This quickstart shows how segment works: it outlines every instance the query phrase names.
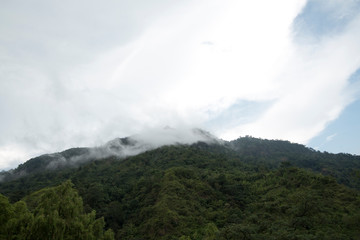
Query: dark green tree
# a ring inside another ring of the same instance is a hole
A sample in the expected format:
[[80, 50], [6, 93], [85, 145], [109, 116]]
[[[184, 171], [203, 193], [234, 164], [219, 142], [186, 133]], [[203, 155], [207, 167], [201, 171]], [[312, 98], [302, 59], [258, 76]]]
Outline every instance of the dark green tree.
[[70, 181], [69, 180], [57, 187], [47, 188], [43, 189], [25, 197], [24, 201], [20, 201], [13, 204], [9, 203], [6, 197], [0, 195], [0, 233], [1, 239], [30, 239], [69, 240], [74, 239], [94, 240], [98, 239], [107, 240], [115, 239], [112, 230], [104, 231], [105, 222], [103, 218], [96, 219], [95, 214], [95, 210], [87, 214], [84, 212], [82, 200]]

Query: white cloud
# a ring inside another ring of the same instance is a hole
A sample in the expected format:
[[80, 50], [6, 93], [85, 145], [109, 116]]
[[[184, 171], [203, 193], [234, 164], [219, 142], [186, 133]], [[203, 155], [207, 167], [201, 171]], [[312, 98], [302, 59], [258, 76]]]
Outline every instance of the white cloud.
[[360, 47], [358, 43], [360, 42], [360, 16], [357, 16], [340, 35], [323, 39], [319, 44], [310, 46], [294, 45], [294, 55], [285, 66], [284, 72], [278, 76], [278, 85], [280, 86], [277, 100], [274, 105], [265, 112], [263, 116], [253, 123], [237, 127], [224, 134], [224, 138], [232, 138], [239, 135], [250, 134], [256, 136], [261, 136], [267, 138], [278, 138], [291, 140], [296, 142], [305, 143], [324, 129], [327, 123], [337, 118], [341, 112], [350, 102], [354, 100], [354, 89], [349, 89], [347, 80], [360, 66]]
[[333, 140], [334, 138], [334, 136], [335, 138], [337, 134], [336, 133], [331, 135], [330, 135], [326, 137], [326, 142], [329, 142]]
[[[3, 163], [24, 161], [24, 152], [28, 152], [27, 158], [41, 153], [58, 151], [70, 147], [99, 145], [112, 138], [132, 135], [147, 129], [167, 126], [178, 127], [205, 126], [214, 115], [219, 115], [240, 100], [252, 102], [273, 102], [271, 107], [252, 123], [217, 132], [215, 127], [211, 130], [227, 138], [234, 138], [246, 134], [304, 142], [319, 132], [327, 122], [337, 117], [339, 113], [351, 99], [346, 91], [346, 78], [358, 65], [358, 29], [357, 20], [340, 36], [324, 40], [316, 46], [297, 46], [292, 41], [291, 24], [306, 2], [281, 0], [271, 1], [258, 0], [252, 1], [215, 0], [174, 2], [165, 0], [150, 3], [138, 0], [129, 2], [112, 1], [107, 4], [95, 0], [92, 5], [86, 1], [64, 1], [53, 3], [46, 1], [38, 1], [31, 6], [8, 2], [2, 4], [0, 31], [0, 104], [1, 124], [0, 149]], [[3, 146], [16, 145], [16, 149], [9, 155]]]
[[28, 157], [30, 151], [25, 151], [30, 149], [26, 149], [26, 150], [18, 146], [14, 145], [2, 145], [0, 149], [0, 169], [3, 170], [7, 170], [11, 168], [12, 168], [21, 162], [23, 162], [26, 157]]

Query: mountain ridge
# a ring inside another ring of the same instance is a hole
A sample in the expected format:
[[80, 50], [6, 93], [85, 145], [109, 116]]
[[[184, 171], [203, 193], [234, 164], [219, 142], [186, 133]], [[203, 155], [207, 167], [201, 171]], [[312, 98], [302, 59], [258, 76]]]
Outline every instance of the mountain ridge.
[[[186, 144], [186, 142], [193, 143], [198, 141], [218, 143], [223, 142], [208, 132], [198, 128], [190, 129], [186, 129], [184, 132], [184, 136], [177, 136], [178, 132], [174, 129], [167, 127], [156, 132], [163, 138], [158, 142], [153, 143], [148, 137], [149, 133], [134, 135], [122, 138], [116, 138], [107, 142], [101, 146], [93, 147], [80, 147], [72, 148], [59, 152], [44, 154], [30, 159], [21, 164], [16, 168], [0, 172], [0, 181], [10, 181], [24, 176], [30, 174], [34, 174], [46, 170], [60, 169], [68, 167], [78, 167], [86, 162], [93, 161], [109, 157], [115, 157], [122, 159], [131, 156], [166, 145]], [[194, 139], [188, 140], [189, 137]]]
[[[227, 141], [217, 138], [208, 132], [200, 129], [193, 129], [189, 132], [198, 138], [190, 144], [186, 144], [179, 137], [170, 136], [174, 139], [180, 139], [179, 141], [174, 141], [168, 145], [188, 145], [197, 144], [199, 148], [203, 148], [212, 151], [225, 153], [235, 157], [241, 158], [241, 161], [252, 164], [260, 164], [270, 169], [278, 168], [284, 161], [297, 167], [303, 168], [326, 175], [334, 176], [338, 182], [354, 188], [360, 188], [360, 181], [357, 177], [360, 173], [360, 156], [343, 153], [336, 154], [317, 151], [304, 145], [283, 140], [272, 140], [257, 138], [249, 136], [241, 137], [231, 141]], [[14, 169], [0, 173], [0, 180], [5, 182], [15, 180], [25, 176], [42, 172], [70, 168], [76, 168], [90, 162], [113, 157], [119, 160], [122, 160], [130, 156], [134, 156], [144, 152], [153, 150], [168, 144], [160, 143], [154, 144], [147, 140], [142, 140], [142, 135], [113, 139], [101, 146], [92, 148], [71, 148], [57, 153], [45, 154], [31, 159], [20, 165]], [[163, 133], [172, 133], [173, 129], [165, 128]]]
[[[65, 168], [54, 171], [47, 171], [25, 176], [16, 180], [0, 183], [0, 191], [14, 203], [44, 188], [54, 187], [68, 181], [72, 182], [84, 202], [84, 211], [89, 212], [96, 209], [96, 217], [105, 219], [106, 227], [114, 230], [116, 239], [179, 239], [194, 240], [207, 239], [357, 239], [359, 232], [357, 224], [360, 219], [360, 192], [338, 183], [341, 179], [298, 167], [313, 154], [320, 163], [331, 163], [338, 156], [317, 152], [289, 142], [267, 140], [245, 137], [233, 142], [234, 146], [225, 146], [230, 143], [218, 144], [199, 142], [189, 145], [174, 145], [161, 147], [119, 160], [115, 156], [88, 162], [76, 168]], [[346, 179], [350, 176], [340, 175]], [[290, 150], [295, 147], [298, 151]]]

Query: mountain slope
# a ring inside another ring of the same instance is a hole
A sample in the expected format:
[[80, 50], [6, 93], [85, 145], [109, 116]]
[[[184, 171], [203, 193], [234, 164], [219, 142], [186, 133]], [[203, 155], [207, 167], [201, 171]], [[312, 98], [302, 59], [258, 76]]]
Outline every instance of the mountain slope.
[[[246, 239], [354, 239], [360, 234], [356, 223], [360, 220], [360, 203], [359, 192], [338, 184], [334, 179], [283, 164], [279, 167], [271, 169], [259, 162], [253, 163], [249, 160], [256, 157], [218, 144], [199, 143], [191, 145], [166, 146], [121, 160], [116, 157], [111, 157], [86, 163], [77, 168], [67, 168], [30, 175], [0, 185], [0, 192], [15, 201], [43, 187], [56, 185], [68, 179], [72, 181], [84, 200], [85, 211], [97, 210], [97, 217], [104, 217], [108, 227], [116, 231], [116, 239]], [[252, 156], [247, 159], [240, 156]]]
[[291, 143], [287, 141], [273, 140], [268, 140], [249, 137], [243, 137], [228, 143], [229, 147], [236, 152], [237, 156], [241, 158], [241, 160], [247, 163], [254, 163], [259, 164], [270, 169], [278, 168], [282, 164], [286, 163], [297, 167], [304, 168], [326, 175], [332, 176], [340, 183], [350, 187], [360, 189], [360, 156], [352, 155], [343, 153], [337, 154], [333, 154], [325, 152], [323, 153], [299, 144]]
[[[219, 140], [214, 137], [209, 133], [196, 129], [195, 133], [208, 142], [197, 142], [196, 146], [200, 149], [213, 153], [222, 154], [228, 157], [236, 157], [242, 162], [258, 166], [268, 169], [275, 169], [285, 164], [307, 169], [316, 172], [334, 177], [340, 183], [356, 189], [360, 189], [360, 156], [352, 155], [343, 153], [339, 154], [323, 153], [299, 144], [291, 143], [287, 141], [261, 139], [250, 137], [243, 137], [230, 142]], [[57, 174], [57, 170], [65, 170], [65, 172], [72, 172], [71, 168], [77, 168], [89, 162], [100, 160], [112, 157], [121, 160], [129, 156], [136, 155], [151, 149], [156, 149], [157, 144], [153, 144], [135, 137], [129, 137], [127, 138], [118, 138], [111, 141], [102, 146], [94, 148], [72, 148], [59, 153], [47, 154], [31, 159], [23, 164], [19, 165], [16, 169], [0, 173], [0, 180], [4, 182], [12, 181], [25, 176], [41, 173], [44, 174]], [[176, 142], [175, 145], [182, 145]]]
[[[360, 220], [360, 198], [359, 191], [339, 184], [335, 181], [347, 183], [356, 176], [349, 173], [358, 171], [359, 157], [345, 154], [331, 154], [318, 152], [301, 145], [283, 141], [267, 140], [245, 137], [231, 142], [211, 141], [207, 143], [201, 141], [191, 145], [178, 144], [149, 150], [134, 156], [122, 157], [115, 155], [92, 159], [77, 166], [52, 169], [47, 168], [10, 181], [0, 183], [0, 192], [15, 201], [43, 188], [58, 185], [70, 178], [84, 201], [84, 208], [87, 213], [96, 210], [97, 217], [104, 217], [108, 228], [114, 229], [117, 239], [286, 239], [357, 239], [360, 233], [357, 224]], [[116, 139], [107, 146], [118, 146], [117, 142], [138, 146], [127, 139]], [[63, 152], [70, 159], [83, 150], [76, 149]], [[354, 188], [358, 186], [353, 181], [347, 185]]]
[[[9, 171], [0, 172], [0, 181], [10, 181], [25, 176], [47, 171], [56, 170], [81, 166], [85, 163], [109, 157], [115, 157], [119, 159], [123, 159], [126, 157], [131, 156], [166, 145], [191, 144], [201, 141], [207, 143], [212, 143], [221, 144], [223, 141], [203, 130], [195, 128], [196, 129], [186, 129], [181, 131], [170, 128], [166, 128], [148, 132], [124, 138], [117, 138], [110, 141], [99, 147], [87, 148], [72, 148], [58, 153], [46, 154], [31, 159], [20, 165], [16, 168]], [[155, 134], [156, 140], [152, 139]]]

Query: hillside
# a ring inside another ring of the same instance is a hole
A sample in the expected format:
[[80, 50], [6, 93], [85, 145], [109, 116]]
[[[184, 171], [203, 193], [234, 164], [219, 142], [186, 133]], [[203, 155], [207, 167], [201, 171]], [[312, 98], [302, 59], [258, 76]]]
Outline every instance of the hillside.
[[[246, 137], [230, 142], [197, 143], [190, 145], [178, 145], [161, 147], [128, 157], [110, 156], [100, 159], [91, 159], [76, 167], [46, 168], [41, 171], [36, 171], [14, 180], [5, 181], [0, 184], [0, 192], [15, 202], [42, 188], [59, 185], [67, 180], [71, 180], [84, 202], [85, 213], [96, 209], [97, 217], [104, 217], [107, 228], [113, 229], [117, 239], [349, 239], [359, 239], [360, 203], [359, 186], [359, 157], [346, 154], [332, 154], [318, 152], [301, 145], [284, 141], [266, 140]], [[37, 163], [33, 158], [31, 165]]]
[[[86, 148], [73, 148], [60, 152], [42, 155], [31, 159], [21, 164], [17, 168], [7, 171], [0, 172], [0, 182], [5, 182], [15, 180], [27, 176], [43, 172], [72, 168], [76, 168], [91, 161], [100, 160], [109, 157], [115, 157], [118, 159], [123, 159], [129, 156], [131, 156], [166, 145], [192, 144], [200, 141], [206, 143], [212, 143], [220, 144], [224, 142], [209, 133], [199, 128], [189, 129], [185, 129], [181, 131], [170, 128], [166, 128], [153, 132], [148, 132], [123, 138], [116, 138], [98, 147]], [[154, 140], [153, 135], [156, 135], [156, 140]]]
[[237, 156], [241, 158], [242, 161], [253, 164], [259, 164], [270, 169], [278, 168], [283, 163], [289, 164], [300, 168], [304, 168], [325, 175], [333, 177], [340, 183], [356, 189], [360, 190], [360, 156], [343, 153], [335, 154], [324, 152], [316, 151], [303, 145], [287, 142], [289, 141], [259, 139], [250, 137], [245, 137], [229, 142], [228, 144], [230, 148], [236, 152]]

